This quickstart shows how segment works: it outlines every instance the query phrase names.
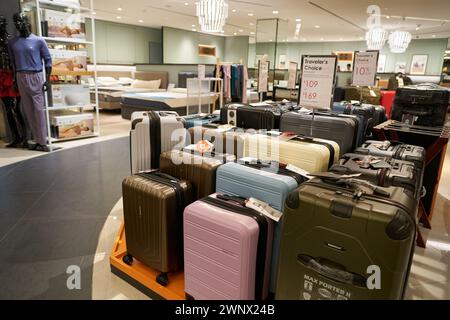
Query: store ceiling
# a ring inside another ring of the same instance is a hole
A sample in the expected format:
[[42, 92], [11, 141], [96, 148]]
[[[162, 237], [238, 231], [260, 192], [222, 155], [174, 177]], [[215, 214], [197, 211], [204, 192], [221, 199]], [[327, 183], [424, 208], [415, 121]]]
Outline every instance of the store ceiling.
[[[226, 36], [239, 35], [253, 35], [256, 31], [256, 19], [278, 18], [287, 20], [287, 41], [348, 41], [363, 40], [367, 27], [366, 23], [368, 16], [366, 12], [368, 5], [375, 4], [381, 8], [382, 24], [388, 31], [399, 30], [410, 31], [415, 38], [450, 38], [450, 1], [434, 0], [292, 0], [226, 0], [230, 7], [228, 20], [224, 30]], [[189, 30], [199, 30], [195, 7], [195, 0], [94, 0], [94, 7], [98, 19], [152, 27], [166, 26]], [[299, 36], [295, 38], [296, 19], [301, 19], [301, 30]], [[268, 41], [273, 39], [263, 39]]]

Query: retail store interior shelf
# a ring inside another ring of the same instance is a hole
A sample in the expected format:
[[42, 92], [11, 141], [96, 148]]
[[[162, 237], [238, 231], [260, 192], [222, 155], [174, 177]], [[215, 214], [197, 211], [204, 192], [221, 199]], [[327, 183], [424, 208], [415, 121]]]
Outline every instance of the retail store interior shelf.
[[58, 42], [63, 43], [80, 44], [93, 45], [93, 42], [80, 39], [63, 38], [51, 37], [41, 37], [44, 39], [49, 42]]

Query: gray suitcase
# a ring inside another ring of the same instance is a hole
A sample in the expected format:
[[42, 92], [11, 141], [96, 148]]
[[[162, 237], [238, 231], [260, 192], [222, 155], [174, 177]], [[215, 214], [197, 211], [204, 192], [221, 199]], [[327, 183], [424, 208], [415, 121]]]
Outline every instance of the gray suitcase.
[[350, 152], [355, 148], [356, 138], [358, 133], [357, 122], [353, 119], [346, 116], [343, 117], [330, 115], [320, 115], [316, 114], [314, 117], [314, 121], [312, 121], [312, 115], [301, 112], [290, 112], [282, 115], [281, 119], [280, 130], [283, 132], [294, 132], [295, 134], [311, 136], [322, 139], [331, 140], [337, 142], [340, 148], [341, 154]]

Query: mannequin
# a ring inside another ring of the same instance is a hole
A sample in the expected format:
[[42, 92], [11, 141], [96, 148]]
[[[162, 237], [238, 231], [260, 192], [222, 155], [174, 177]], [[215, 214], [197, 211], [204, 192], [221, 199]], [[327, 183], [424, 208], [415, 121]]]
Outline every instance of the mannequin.
[[[15, 74], [15, 80], [22, 98], [23, 111], [31, 128], [36, 144], [29, 147], [30, 150], [34, 150], [46, 152], [50, 151], [47, 145], [47, 128], [46, 121], [44, 92], [48, 90], [50, 86], [50, 79], [52, 68], [52, 60], [45, 40], [31, 33], [31, 27], [27, 16], [23, 13], [16, 13], [13, 17], [14, 23], [16, 28], [19, 32], [20, 36], [12, 39], [9, 43], [9, 49], [13, 67]], [[43, 68], [45, 68], [46, 79], [44, 81]]]
[[5, 114], [12, 137], [12, 142], [6, 146], [7, 148], [20, 147], [24, 146], [24, 142], [26, 142], [26, 130], [24, 120], [19, 105], [20, 99], [18, 90], [14, 85], [14, 79], [13, 72], [8, 50], [9, 35], [7, 31], [7, 24], [5, 16], [0, 16], [0, 97], [2, 100], [5, 110]]

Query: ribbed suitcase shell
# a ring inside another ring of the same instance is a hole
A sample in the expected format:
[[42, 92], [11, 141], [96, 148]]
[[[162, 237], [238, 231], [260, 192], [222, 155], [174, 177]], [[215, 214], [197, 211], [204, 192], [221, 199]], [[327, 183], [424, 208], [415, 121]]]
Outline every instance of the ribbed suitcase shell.
[[254, 218], [236, 213], [220, 207], [214, 206], [201, 200], [195, 202], [186, 208], [184, 214], [184, 252], [185, 292], [197, 300], [255, 300], [255, 289], [257, 285], [262, 286], [262, 299], [266, 298], [268, 293], [270, 260], [273, 228], [271, 221], [267, 218], [267, 238], [263, 277], [257, 279], [256, 275], [257, 263], [258, 242], [260, 238], [259, 224]]
[[[299, 183], [292, 177], [262, 170], [255, 169], [238, 163], [227, 163], [217, 169], [217, 193], [228, 194], [248, 198], [252, 197], [268, 203], [272, 207], [283, 212], [285, 200], [289, 193], [298, 187]], [[277, 223], [274, 221], [274, 236], [272, 254], [271, 272], [270, 281], [270, 291], [274, 293], [276, 288], [276, 274], [278, 262], [279, 246], [281, 237], [280, 230], [281, 221]]]
[[[195, 155], [185, 152], [172, 150], [164, 153], [161, 156], [160, 171], [169, 174], [179, 179], [189, 181], [192, 185], [194, 198], [197, 200], [213, 194], [216, 190], [216, 171], [225, 161], [235, 161], [235, 156], [226, 155], [220, 159], [207, 157], [203, 157], [199, 155]], [[181, 164], [176, 164], [173, 162], [174, 156], [183, 160]]]
[[[291, 111], [295, 108], [293, 104], [284, 105], [282, 104], [269, 104], [262, 106], [256, 106], [236, 104], [230, 104], [221, 109], [221, 124], [230, 124], [240, 128], [260, 130], [262, 129], [269, 130], [280, 129], [280, 118], [283, 113]], [[237, 123], [232, 123], [228, 116], [228, 111], [232, 112], [236, 112]], [[236, 108], [236, 110], [228, 110], [232, 107]]]
[[311, 135], [311, 127], [312, 129], [312, 136], [319, 138], [335, 141], [339, 145], [341, 153], [345, 153], [351, 151], [355, 146], [358, 138], [357, 133], [356, 120], [345, 117], [321, 114], [314, 116], [314, 122], [312, 115], [299, 112], [290, 112], [283, 115], [281, 119], [281, 132], [293, 132], [302, 135]]
[[130, 154], [131, 170], [132, 174], [153, 169], [159, 169], [159, 159], [160, 153], [170, 150], [178, 143], [175, 141], [171, 141], [172, 134], [175, 130], [184, 128], [184, 123], [183, 119], [178, 117], [176, 113], [172, 112], [136, 112], [132, 114], [132, 128], [130, 132]]
[[[423, 174], [422, 170], [417, 169], [414, 163], [407, 161], [400, 160], [389, 157], [380, 157], [368, 155], [354, 154], [349, 153], [342, 156], [339, 164], [332, 167], [330, 171], [342, 174], [349, 174], [362, 173], [361, 178], [369, 181], [374, 184], [384, 187], [392, 187], [390, 186], [402, 187], [413, 193], [416, 199], [419, 200], [422, 186]], [[377, 169], [365, 164], [366, 161], [375, 161], [373, 160], [383, 161], [389, 164], [390, 168]]]
[[241, 158], [243, 155], [243, 149], [245, 137], [248, 133], [244, 133], [242, 129], [237, 131], [234, 130], [224, 131], [220, 129], [216, 129], [204, 127], [193, 127], [188, 130], [191, 138], [191, 143], [194, 144], [198, 143], [201, 140], [207, 140], [214, 144], [214, 148], [217, 153], [230, 154], [234, 154], [237, 158]]
[[[191, 184], [186, 181], [179, 181], [174, 178], [165, 178], [153, 180], [154, 176], [146, 174], [132, 175], [125, 179], [122, 184], [125, 232], [127, 243], [127, 253], [154, 269], [164, 272], [175, 272], [183, 267], [183, 246], [182, 215], [184, 207], [191, 202]], [[182, 192], [183, 203], [179, 203], [174, 187], [170, 185], [170, 181], [177, 184]], [[164, 183], [156, 180], [166, 181]]]
[[425, 149], [423, 147], [399, 143], [392, 142], [388, 141], [383, 141], [367, 140], [361, 147], [356, 149], [355, 152], [361, 154], [378, 156], [393, 157], [391, 158], [412, 162], [416, 164], [417, 168], [422, 169], [425, 167], [426, 153]]
[[[302, 185], [288, 197], [285, 208], [276, 296], [278, 300], [319, 299], [358, 300], [374, 299], [403, 299], [415, 246], [417, 201], [404, 192], [404, 188], [383, 188], [390, 193], [390, 197], [373, 197], [365, 193], [360, 199], [354, 198], [355, 190], [337, 187], [332, 184], [324, 183], [319, 179], [315, 179]], [[369, 266], [380, 266], [381, 290], [368, 290], [366, 280], [374, 271], [368, 271]]]
[[300, 168], [310, 173], [315, 173], [327, 171], [330, 166], [338, 161], [339, 148], [338, 144], [333, 141], [309, 138], [298, 137], [298, 138], [286, 141], [278, 138], [260, 134], [247, 135], [244, 144], [244, 157], [256, 158], [265, 161], [269, 160], [287, 164], [291, 164]]

